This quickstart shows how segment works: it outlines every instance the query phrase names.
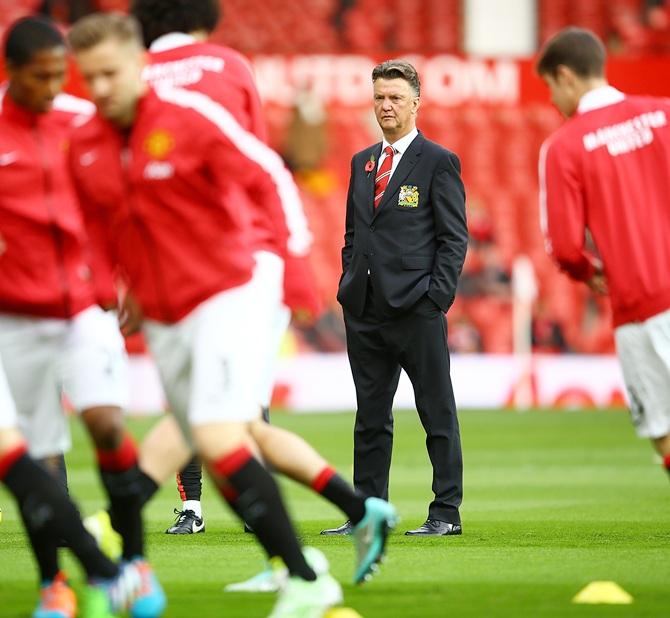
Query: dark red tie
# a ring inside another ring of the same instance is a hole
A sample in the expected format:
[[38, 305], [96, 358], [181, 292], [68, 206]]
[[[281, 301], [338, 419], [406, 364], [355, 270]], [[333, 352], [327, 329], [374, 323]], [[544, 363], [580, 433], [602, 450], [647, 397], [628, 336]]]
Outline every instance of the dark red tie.
[[391, 146], [387, 146], [384, 150], [386, 156], [379, 169], [376, 176], [375, 181], [374, 208], [377, 208], [383, 196], [391, 175], [391, 169], [392, 167], [394, 150]]

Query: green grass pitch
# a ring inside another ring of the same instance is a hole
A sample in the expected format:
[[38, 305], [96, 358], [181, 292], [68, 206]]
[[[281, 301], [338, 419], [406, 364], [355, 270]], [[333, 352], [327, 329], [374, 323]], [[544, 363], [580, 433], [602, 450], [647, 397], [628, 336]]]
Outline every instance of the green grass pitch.
[[[366, 618], [493, 617], [657, 617], [670, 615], [670, 484], [646, 442], [635, 438], [625, 412], [541, 412], [465, 411], [461, 416], [465, 471], [465, 495], [462, 511], [464, 535], [456, 538], [406, 538], [401, 532], [423, 521], [430, 498], [430, 474], [422, 431], [416, 413], [400, 412], [396, 414], [396, 440], [391, 479], [392, 498], [403, 519], [390, 539], [388, 557], [379, 576], [361, 588], [349, 584], [353, 570], [353, 547], [349, 538], [326, 538], [318, 535], [321, 528], [341, 523], [343, 516], [330, 504], [288, 481], [281, 481], [304, 542], [321, 548], [331, 561], [333, 573], [344, 583], [345, 603]], [[223, 594], [222, 585], [254, 575], [263, 561], [252, 535], [245, 534], [207, 484], [203, 495], [207, 533], [183, 538], [163, 534], [179, 501], [175, 486], [164, 487], [145, 511], [149, 556], [169, 596], [168, 616], [176, 618], [224, 617], [251, 618], [267, 616], [273, 603], [273, 595]], [[2, 488], [0, 498], [5, 518], [0, 526], [0, 617], [29, 616], [36, 598], [35, 571], [11, 497]], [[296, 431], [309, 440], [349, 478], [351, 474], [352, 413], [299, 417], [276, 413], [273, 422]], [[79, 425], [75, 424], [75, 449], [68, 457], [71, 489], [85, 515], [104, 505], [88, 445]], [[632, 605], [573, 605], [570, 599], [593, 580], [613, 580], [635, 597]], [[147, 431], [153, 420], [133, 420], [130, 425], [137, 436]], [[72, 579], [81, 579], [78, 567], [68, 558], [65, 563]]]

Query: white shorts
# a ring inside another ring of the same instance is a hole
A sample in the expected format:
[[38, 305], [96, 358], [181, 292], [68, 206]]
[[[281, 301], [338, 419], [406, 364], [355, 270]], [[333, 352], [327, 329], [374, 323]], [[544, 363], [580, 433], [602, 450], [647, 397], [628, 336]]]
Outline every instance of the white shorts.
[[255, 256], [257, 261], [252, 279], [244, 285], [224, 291], [208, 299], [177, 324], [167, 324], [146, 320], [144, 328], [150, 350], [158, 368], [169, 405], [186, 436], [190, 440], [189, 427], [221, 422], [248, 422], [260, 418], [259, 377], [264, 370], [268, 332], [267, 303], [269, 291], [278, 288], [281, 294], [281, 276], [276, 280], [275, 271], [283, 272], [283, 261], [274, 254], [263, 252]]
[[114, 314], [93, 306], [76, 315], [71, 320], [27, 317], [0, 314], [0, 357], [4, 365], [10, 389], [18, 411], [18, 425], [26, 438], [31, 455], [40, 458], [65, 452], [72, 446], [68, 424], [62, 406], [62, 395], [66, 395], [75, 410], [80, 411], [99, 406], [127, 407], [129, 399], [129, 385], [128, 366], [124, 343]]
[[272, 395], [281, 344], [291, 319], [291, 311], [283, 302], [283, 288], [284, 266], [283, 261], [275, 254], [267, 252], [257, 252], [254, 256], [257, 262], [256, 271], [261, 271], [260, 275], [266, 283], [263, 290], [265, 297], [264, 303], [263, 324], [259, 326], [262, 358], [259, 364], [258, 377], [258, 400], [262, 407], [269, 407]]
[[616, 328], [615, 335], [617, 350], [628, 395], [632, 420], [638, 436], [646, 438], [659, 438], [670, 434], [670, 310], [652, 317], [642, 323], [631, 323]]
[[0, 361], [0, 430], [5, 429], [17, 428], [17, 415], [15, 405], [10, 393], [2, 363]]

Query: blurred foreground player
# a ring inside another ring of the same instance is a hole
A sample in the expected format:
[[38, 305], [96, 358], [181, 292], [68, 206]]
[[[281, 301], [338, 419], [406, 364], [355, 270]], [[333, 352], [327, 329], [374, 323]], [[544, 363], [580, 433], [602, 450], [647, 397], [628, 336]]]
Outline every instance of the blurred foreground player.
[[[59, 565], [57, 554], [52, 550], [55, 541], [63, 539], [82, 566], [88, 581], [78, 615], [84, 618], [111, 618], [115, 613], [129, 608], [141, 592], [143, 577], [136, 563], [128, 562], [119, 567], [102, 554], [92, 536], [85, 530], [78, 511], [61, 485], [54, 482], [52, 476], [28, 454], [28, 447], [17, 426], [17, 413], [9, 391], [3, 368], [0, 362], [0, 480], [15, 497], [38, 566], [41, 583], [40, 598], [32, 618], [74, 618], [78, 611], [76, 597]], [[139, 611], [137, 606], [133, 606], [133, 617], [138, 618], [154, 615]]]
[[[265, 126], [258, 94], [247, 61], [235, 50], [202, 41], [214, 27], [218, 18], [218, 3], [211, 1], [136, 0], [131, 7], [142, 27], [145, 43], [150, 45], [149, 64], [142, 72], [146, 80], [157, 85], [180, 86], [205, 94], [232, 115], [237, 122], [261, 141], [265, 142]], [[256, 277], [263, 271], [264, 285], [263, 313], [256, 322], [256, 335], [261, 343], [259, 351], [261, 360], [257, 367], [257, 401], [268, 411], [279, 342], [288, 322], [290, 307], [295, 316], [310, 314], [314, 319], [319, 311], [307, 257], [311, 239], [298, 191], [291, 176], [277, 155], [267, 150], [262, 163], [272, 176], [278, 200], [267, 200], [255, 186], [246, 187], [244, 195], [237, 198], [239, 204], [244, 197], [252, 218], [251, 246], [257, 265]], [[342, 510], [353, 523], [358, 556], [355, 580], [360, 581], [365, 575], [366, 557], [374, 546], [377, 552], [384, 550], [381, 544], [366, 541], [368, 528], [380, 531], [374, 500], [367, 504], [364, 497], [358, 494], [303, 440], [294, 434], [262, 423], [255, 423], [252, 428], [253, 438], [263, 458], [279, 471], [311, 488]], [[169, 448], [173, 461], [181, 439], [175, 437], [168, 418], [154, 428], [143, 444], [141, 466], [159, 485], [165, 475], [165, 463], [172, 459], [164, 454]], [[180, 473], [181, 486], [186, 502], [171, 533], [190, 533], [204, 525], [201, 515], [187, 507], [199, 496], [198, 466], [191, 464]], [[268, 568], [248, 581], [227, 586], [227, 591], [276, 591], [285, 571]]]
[[[176, 86], [203, 93], [230, 112], [238, 123], [262, 142], [267, 142], [267, 133], [260, 99], [248, 61], [238, 52], [228, 47], [208, 43], [206, 39], [216, 27], [220, 16], [220, 2], [216, 0], [135, 0], [131, 5], [131, 11], [142, 27], [144, 42], [149, 49], [148, 63], [142, 77], [155, 87]], [[265, 419], [269, 421], [269, 408], [280, 344], [292, 314], [304, 320], [306, 315], [315, 321], [320, 309], [315, 280], [309, 266], [308, 255], [312, 239], [297, 188], [288, 170], [277, 165], [273, 177], [280, 200], [260, 203], [259, 196], [253, 187], [244, 191], [244, 199], [251, 214], [253, 233], [251, 239], [256, 260], [272, 279], [283, 277], [283, 294], [277, 294], [275, 286], [268, 286], [264, 305], [263, 322], [256, 327], [266, 329], [262, 335], [264, 356], [256, 371], [259, 377], [258, 398]], [[201, 503], [201, 467], [197, 459], [188, 464], [176, 477], [183, 505], [175, 524], [165, 531], [170, 534], [186, 534], [205, 531]], [[144, 461], [147, 466], [151, 470], [151, 462]]]
[[[597, 293], [610, 294], [617, 351], [629, 397], [632, 421], [639, 437], [649, 438], [670, 472], [670, 234], [670, 100], [644, 96], [629, 96], [608, 85], [604, 72], [605, 50], [601, 41], [591, 31], [569, 27], [555, 35], [541, 50], [536, 69], [549, 88], [553, 103], [569, 120], [542, 144], [539, 165], [540, 187], [540, 214], [549, 254], [571, 278], [584, 282]], [[586, 249], [586, 237], [590, 234], [598, 254]]]
[[[25, 18], [10, 27], [5, 43], [5, 59], [9, 82], [1, 97], [0, 129], [0, 355], [17, 409], [19, 426], [26, 438], [31, 455], [40, 458], [61, 454], [70, 447], [68, 427], [60, 399], [65, 393], [82, 419], [94, 443], [100, 476], [110, 501], [110, 511], [123, 538], [123, 559], [137, 562], [146, 577], [147, 594], [142, 602], [151, 606], [150, 615], [160, 615], [166, 601], [145, 560], [141, 514], [141, 479], [134, 442], [124, 429], [122, 408], [127, 403], [127, 370], [124, 346], [114, 316], [96, 304], [96, 295], [87, 258], [87, 239], [67, 170], [67, 150], [73, 126], [94, 113], [91, 104], [60, 93], [68, 67], [65, 41], [52, 23], [44, 18]], [[54, 563], [58, 539], [53, 538], [47, 552]]]
[[[272, 614], [273, 618], [312, 614], [318, 616], [342, 599], [341, 586], [329, 575], [326, 558], [315, 549], [302, 551], [274, 480], [255, 457], [254, 425], [264, 425], [256, 397], [255, 371], [261, 345], [256, 328], [266, 286], [281, 283], [268, 280], [253, 259], [248, 211], [239, 201], [241, 187], [254, 186], [265, 200], [276, 199], [274, 183], [262, 165], [275, 154], [236, 123], [235, 118], [204, 95], [181, 89], [151, 90], [141, 78], [145, 57], [138, 25], [132, 17], [100, 13], [78, 21], [69, 35], [79, 66], [100, 114], [79, 128], [73, 139], [72, 165], [84, 209], [106, 219], [110, 249], [144, 315], [144, 331], [158, 367], [170, 407], [224, 497], [239, 516], [251, 524], [266, 551], [282, 558], [290, 574]], [[368, 536], [381, 540], [393, 507], [383, 503]], [[370, 550], [364, 570], [369, 571], [382, 553]]]

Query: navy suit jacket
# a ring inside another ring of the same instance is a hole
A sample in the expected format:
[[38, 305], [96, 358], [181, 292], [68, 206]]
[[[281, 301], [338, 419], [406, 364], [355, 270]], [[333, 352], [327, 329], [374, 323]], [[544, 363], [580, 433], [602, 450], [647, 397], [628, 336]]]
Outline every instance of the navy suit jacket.
[[[446, 312], [453, 302], [467, 247], [468, 235], [465, 211], [465, 191], [460, 175], [460, 162], [455, 154], [424, 137], [420, 132], [404, 153], [390, 180], [379, 206], [374, 208], [374, 182], [382, 144], [378, 143], [354, 155], [351, 165], [351, 174], [346, 207], [346, 225], [342, 258], [342, 272], [337, 297], [345, 310], [358, 317], [364, 313], [368, 273], [374, 290], [377, 310], [389, 318], [404, 313], [425, 295]], [[365, 166], [374, 157], [374, 170], [367, 172]]]

